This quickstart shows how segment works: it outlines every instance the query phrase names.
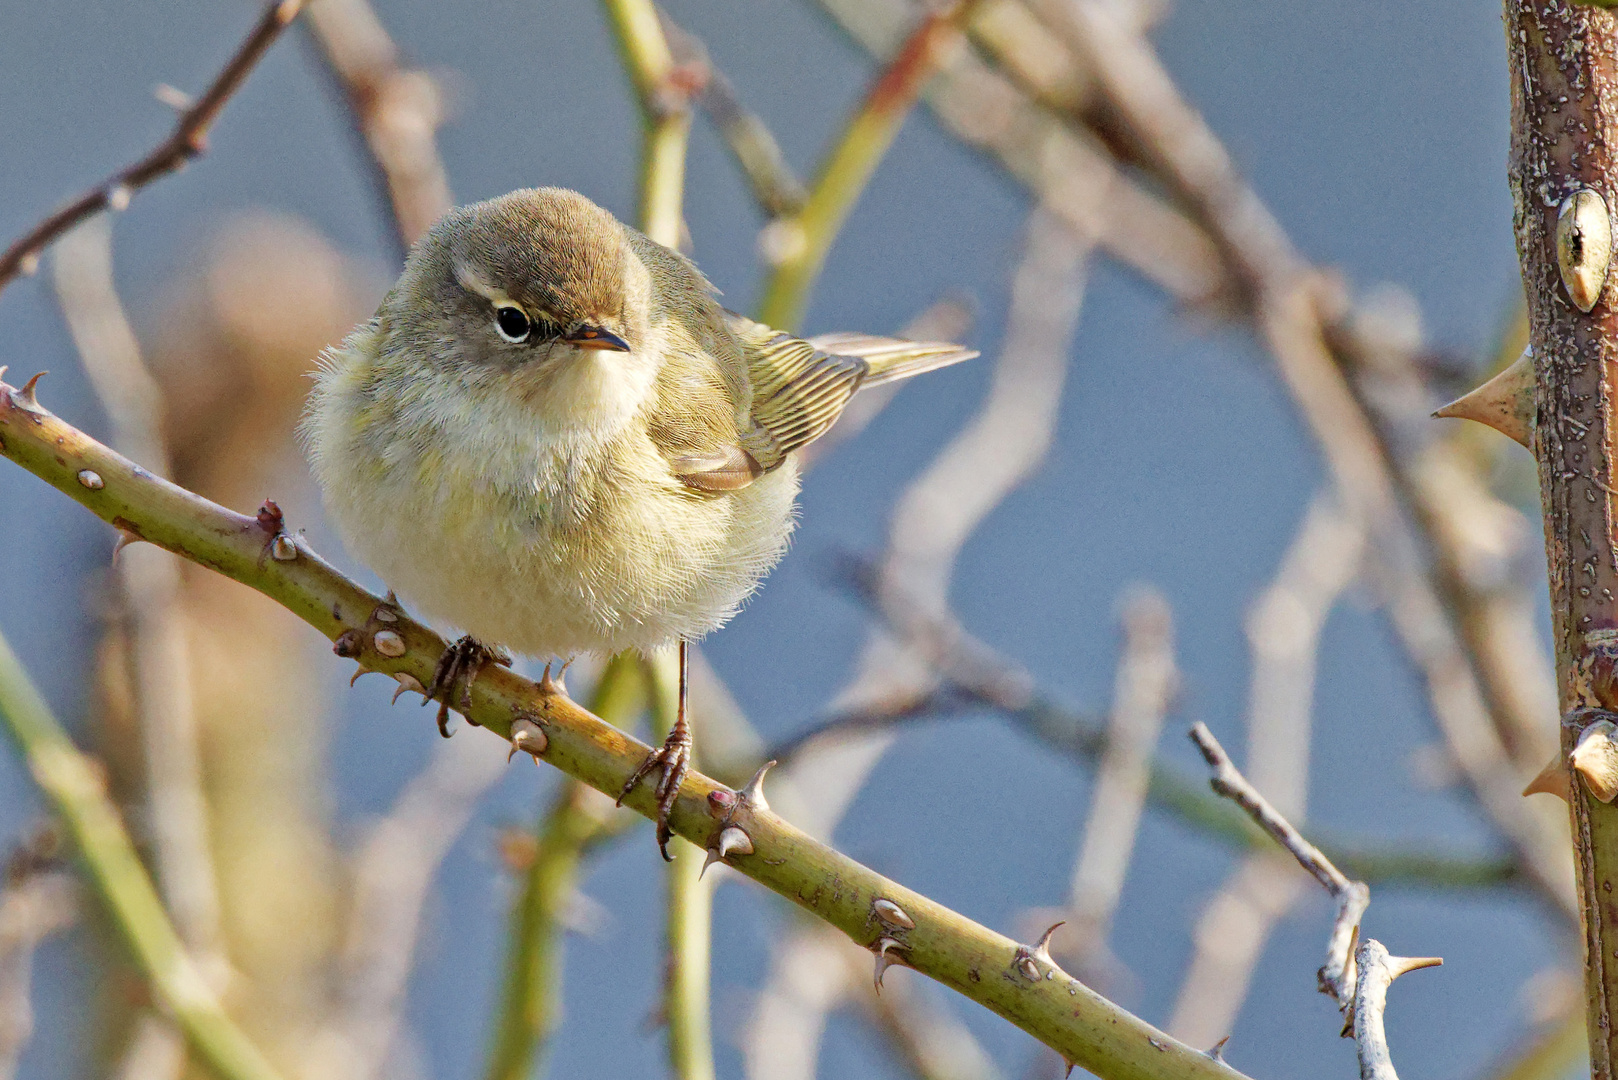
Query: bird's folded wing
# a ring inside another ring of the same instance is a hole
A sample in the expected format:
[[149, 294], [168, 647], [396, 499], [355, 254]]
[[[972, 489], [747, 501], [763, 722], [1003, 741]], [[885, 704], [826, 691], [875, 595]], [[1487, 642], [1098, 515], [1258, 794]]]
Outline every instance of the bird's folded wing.
[[742, 434], [739, 445], [722, 454], [683, 457], [671, 463], [676, 474], [689, 486], [708, 491], [731, 491], [745, 486], [758, 476], [779, 466], [788, 454], [819, 437], [836, 421], [854, 392], [862, 385], [894, 380], [968, 359], [979, 354], [948, 343], [920, 343], [860, 334], [832, 334], [805, 341], [727, 311], [728, 323], [741, 344], [752, 392], [750, 415], [755, 428]]

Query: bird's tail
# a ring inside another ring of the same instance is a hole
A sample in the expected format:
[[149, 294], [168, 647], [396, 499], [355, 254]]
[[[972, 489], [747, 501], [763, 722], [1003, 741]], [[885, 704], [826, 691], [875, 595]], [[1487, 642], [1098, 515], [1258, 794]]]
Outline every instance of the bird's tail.
[[831, 333], [808, 339], [813, 347], [829, 354], [857, 357], [865, 361], [869, 369], [860, 386], [870, 386], [902, 379], [980, 356], [979, 351], [944, 342], [919, 342], [854, 333]]

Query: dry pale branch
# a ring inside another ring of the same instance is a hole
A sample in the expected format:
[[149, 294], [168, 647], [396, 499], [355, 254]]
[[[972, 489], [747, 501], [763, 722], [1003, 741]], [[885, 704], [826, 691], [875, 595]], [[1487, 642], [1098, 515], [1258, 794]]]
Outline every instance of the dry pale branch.
[[[1275, 219], [1241, 178], [1217, 137], [1183, 97], [1134, 23], [1102, 3], [1037, 0], [1038, 13], [1080, 56], [1111, 121], [1149, 172], [1165, 185], [1207, 232], [1219, 252], [1228, 293], [1242, 299], [1242, 310], [1277, 362], [1278, 371], [1318, 441], [1345, 505], [1363, 516], [1395, 583], [1388, 607], [1407, 650], [1426, 680], [1432, 709], [1473, 794], [1511, 844], [1542, 891], [1570, 916], [1574, 911], [1567, 851], [1556, 814], [1519, 799], [1521, 777], [1503, 742], [1489, 703], [1506, 695], [1488, 693], [1489, 679], [1510, 676], [1517, 667], [1491, 668], [1458, 630], [1464, 623], [1445, 603], [1446, 591], [1465, 584], [1439, 578], [1443, 565], [1426, 566], [1418, 540], [1402, 519], [1397, 498], [1403, 489], [1388, 432], [1375, 426], [1345, 372], [1355, 356], [1377, 356], [1375, 343], [1358, 339], [1327, 279], [1300, 257]], [[1435, 532], [1421, 539], [1441, 543], [1445, 536]]]
[[[932, 616], [947, 609], [948, 584], [959, 549], [987, 515], [1030, 475], [1050, 445], [1067, 369], [1067, 352], [1082, 301], [1087, 245], [1044, 211], [1034, 211], [1026, 225], [1024, 257], [1014, 278], [1008, 335], [987, 396], [976, 415], [901, 495], [892, 514], [887, 549], [876, 575], [878, 596], [916, 596], [906, 605]], [[835, 708], [892, 710], [929, 697], [938, 680], [909, 638], [911, 620], [898, 621], [899, 635], [876, 631], [865, 645], [856, 677], [838, 696]], [[814, 807], [796, 807], [795, 816], [817, 835], [826, 835], [890, 743], [880, 731], [871, 737], [822, 745], [812, 759], [795, 761], [782, 772], [795, 789], [815, 792]]]
[[76, 883], [63, 871], [47, 867], [23, 866], [19, 872], [14, 858], [11, 881], [0, 895], [0, 1079], [9, 1080], [15, 1075], [21, 1054], [33, 1032], [33, 1013], [31, 999], [33, 953], [42, 940], [67, 928], [78, 918], [78, 891]]
[[[179, 561], [169, 553], [145, 545], [122, 553], [116, 571], [126, 617], [123, 647], [142, 749], [157, 882], [182, 940], [198, 959], [222, 978], [227, 966], [220, 935], [220, 903], [210, 847], [208, 813], [203, 793], [197, 725], [191, 689], [192, 667], [183, 614], [179, 608]], [[132, 459], [147, 461], [161, 475], [169, 475], [169, 455], [163, 438], [161, 392], [141, 358], [140, 348], [114, 288], [110, 221], [95, 217], [64, 236], [53, 257], [53, 277], [57, 299], [93, 390], [112, 424], [115, 448]]]
[[1410, 958], [1390, 956], [1382, 944], [1373, 939], [1362, 943], [1356, 952], [1356, 962], [1359, 972], [1354, 995], [1353, 1032], [1358, 1048], [1361, 1080], [1398, 1080], [1387, 1045], [1384, 1021], [1387, 993], [1392, 981], [1411, 970], [1442, 965], [1440, 957]]
[[504, 774], [503, 763], [465, 739], [438, 745], [428, 765], [405, 785], [388, 814], [372, 826], [354, 858], [352, 895], [338, 958], [341, 980], [330, 1032], [315, 1053], [333, 1075], [362, 1080], [386, 1075], [390, 1052], [395, 1048], [408, 981], [422, 929], [423, 908], [438, 868], [466, 827], [482, 795]]
[[1239, 772], [1205, 724], [1198, 722], [1189, 734], [1214, 773], [1210, 783], [1214, 790], [1238, 804], [1338, 901], [1339, 911], [1328, 940], [1327, 960], [1319, 974], [1322, 991], [1331, 994], [1345, 1009], [1352, 1000], [1354, 983], [1353, 946], [1359, 922], [1369, 902], [1369, 890], [1363, 882], [1350, 881], [1335, 865], [1280, 814]]
[[[1254, 787], [1267, 792], [1279, 811], [1294, 820], [1302, 820], [1306, 804], [1313, 697], [1320, 632], [1330, 612], [1360, 566], [1364, 540], [1363, 528], [1327, 495], [1315, 498], [1273, 581], [1249, 610], [1246, 627], [1252, 659], [1248, 721], [1248, 767]], [[1192, 1044], [1209, 1045], [1232, 1032], [1253, 973], [1272, 928], [1302, 893], [1304, 884], [1293, 866], [1272, 849], [1250, 853], [1205, 908], [1194, 933], [1196, 948], [1168, 1027]]]
[[[1033, 193], [1035, 200], [1080, 235], [1090, 236], [1113, 256], [1187, 304], [1202, 306], [1216, 301], [1225, 284], [1215, 250], [1201, 230], [1165, 202], [1124, 176], [1099, 142], [1086, 133], [1075, 130], [970, 51], [962, 51], [945, 64], [925, 95], [935, 114], [958, 139], [993, 156]], [[875, 56], [891, 56], [923, 8], [906, 0], [820, 0], [822, 5], [852, 37]], [[1036, 39], [1020, 39], [1019, 51], [1041, 51], [1050, 34], [1039, 27]]]
[[176, 171], [206, 151], [208, 134], [224, 107], [276, 39], [301, 10], [305, 0], [271, 0], [250, 33], [203, 94], [182, 111], [172, 133], [148, 155], [49, 215], [0, 254], [0, 290], [20, 274], [32, 274], [42, 250], [79, 222], [104, 209], [124, 210], [134, 193], [156, 179]]
[[[1236, 1072], [1157, 1031], [1060, 972], [1030, 981], [1017, 965], [1027, 949], [875, 873], [813, 839], [768, 810], [738, 803], [730, 827], [745, 829], [754, 851], [727, 859], [733, 867], [866, 944], [885, 936], [872, 919], [872, 901], [885, 898], [908, 913], [916, 928], [905, 932], [899, 960], [974, 999], [1032, 1034], [1071, 1061], [1124, 1080], [1161, 1076], [1234, 1077]], [[0, 451], [113, 525], [260, 590], [334, 641], [335, 651], [415, 685], [424, 685], [446, 645], [443, 639], [344, 578], [285, 531], [276, 515], [238, 515], [147, 473], [46, 411], [31, 386], [19, 389], [0, 383]], [[574, 704], [553, 684], [537, 686], [505, 668], [487, 669], [473, 688], [469, 719], [507, 738], [514, 723], [531, 735], [526, 744], [537, 756], [603, 792], [617, 792], [649, 749]], [[724, 806], [728, 791], [695, 771], [685, 782], [671, 818], [674, 831], [704, 848], [717, 841], [722, 825], [710, 812], [710, 793]], [[644, 788], [630, 794], [625, 803], [641, 814], [651, 813], [653, 794]]]
[[306, 22], [346, 97], [356, 133], [366, 144], [376, 186], [390, 205], [395, 237], [401, 252], [419, 237], [454, 203], [446, 172], [436, 146], [436, 131], [446, 118], [443, 88], [430, 73], [403, 65], [397, 48], [367, 0], [324, 0], [312, 6]]
[[1115, 678], [1113, 705], [1104, 749], [1099, 762], [1079, 854], [1073, 871], [1069, 903], [1071, 927], [1066, 953], [1073, 956], [1079, 972], [1087, 981], [1105, 986], [1111, 964], [1106, 942], [1122, 891], [1148, 790], [1155, 745], [1179, 682], [1174, 656], [1172, 612], [1166, 600], [1154, 590], [1139, 589], [1126, 598], [1123, 616], [1124, 644]]

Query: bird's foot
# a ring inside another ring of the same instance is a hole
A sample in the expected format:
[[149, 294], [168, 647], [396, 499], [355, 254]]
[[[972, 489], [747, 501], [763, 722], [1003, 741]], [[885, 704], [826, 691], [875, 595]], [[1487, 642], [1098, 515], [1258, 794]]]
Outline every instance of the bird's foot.
[[437, 719], [440, 735], [449, 738], [448, 721], [452, 705], [466, 716], [471, 704], [471, 689], [478, 675], [486, 664], [492, 661], [503, 666], [510, 666], [512, 658], [499, 647], [486, 645], [467, 634], [445, 649], [436, 666], [432, 680], [426, 691], [423, 703], [436, 697], [440, 703]]
[[648, 755], [624, 785], [617, 802], [619, 806], [641, 780], [655, 769], [661, 769], [661, 775], [655, 789], [657, 797], [656, 840], [665, 861], [673, 861], [666, 847], [673, 834], [668, 821], [681, 786], [691, 766], [693, 739], [689, 728], [682, 724], [676, 726], [662, 746]]

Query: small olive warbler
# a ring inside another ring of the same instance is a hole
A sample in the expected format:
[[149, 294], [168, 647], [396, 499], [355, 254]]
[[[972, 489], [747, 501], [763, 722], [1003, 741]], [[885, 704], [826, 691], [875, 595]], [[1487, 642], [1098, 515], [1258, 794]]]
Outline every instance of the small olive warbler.
[[468, 634], [446, 653], [429, 693], [441, 697], [440, 730], [458, 682], [463, 710], [471, 682], [496, 645], [538, 656], [682, 646], [681, 710], [673, 732], [623, 789], [660, 766], [658, 843], [667, 845], [667, 817], [689, 764], [691, 737], [684, 709], [684, 644], [724, 624], [785, 552], [799, 479], [793, 453], [829, 429], [855, 390], [977, 356], [957, 346], [850, 335], [803, 341], [721, 309], [711, 286], [690, 260], [652, 241], [575, 192], [550, 188], [521, 191], [449, 212], [412, 248], [401, 276], [374, 317], [325, 355], [302, 427], [328, 510], [349, 549], [427, 615]]

